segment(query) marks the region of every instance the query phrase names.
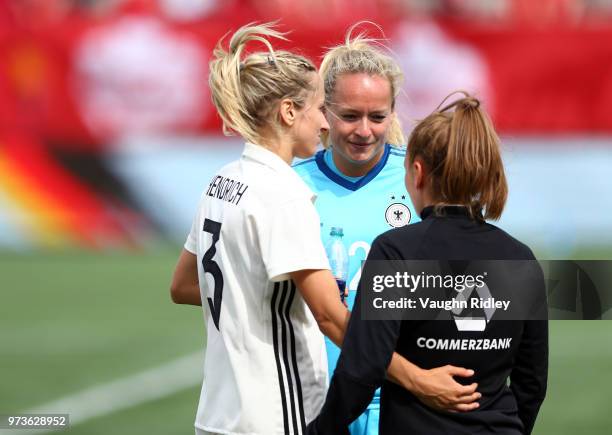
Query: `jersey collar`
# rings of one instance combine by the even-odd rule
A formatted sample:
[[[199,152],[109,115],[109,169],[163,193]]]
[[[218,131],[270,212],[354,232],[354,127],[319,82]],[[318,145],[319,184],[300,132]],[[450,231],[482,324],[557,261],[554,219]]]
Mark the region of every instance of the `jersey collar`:
[[[468,208],[466,206],[458,205],[450,205],[438,206],[437,208],[432,205],[423,208],[420,214],[421,219],[424,220],[431,216],[438,217],[465,217],[469,218],[470,216]]]
[[[384,152],[380,160],[366,175],[355,181],[351,181],[337,174],[325,163],[324,153],[329,151],[327,150],[323,150],[317,153],[315,157],[316,164],[321,172],[334,182],[349,190],[355,191],[369,183],[372,180],[380,173],[386,164],[390,153],[390,144],[385,144]]]
[[[314,202],[316,196],[303,180],[297,174],[280,156],[259,145],[248,142],[246,142],[241,158],[246,158],[257,162],[270,168],[279,174],[278,183],[284,183],[302,193]]]

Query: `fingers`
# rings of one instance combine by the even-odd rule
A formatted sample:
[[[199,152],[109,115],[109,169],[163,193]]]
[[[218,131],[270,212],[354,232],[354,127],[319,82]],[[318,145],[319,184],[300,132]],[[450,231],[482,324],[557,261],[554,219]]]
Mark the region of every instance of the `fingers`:
[[[456,404],[470,404],[476,401],[482,397],[481,393],[477,392],[474,392],[474,393],[467,395],[459,397],[456,401]]]
[[[453,413],[462,412],[472,411],[479,408],[480,404],[475,400],[481,397],[479,393],[475,394],[477,395],[467,396],[459,400],[461,401],[446,402],[442,402],[438,400],[421,400],[425,405],[432,409],[445,412],[449,412]],[[462,402],[465,400],[467,403]]]
[[[448,405],[445,410],[452,412],[464,412],[471,411],[477,409],[481,405],[477,402],[482,396],[480,393],[476,392],[470,395],[463,396],[454,401],[453,403]]]
[[[454,411],[463,412],[471,411],[476,409],[480,406],[478,402],[472,402],[474,403],[466,404],[458,404],[454,407]]]
[[[449,374],[453,376],[468,377],[470,377],[474,375],[474,370],[465,368],[449,365],[445,367],[447,369]]]
[[[458,390],[458,395],[461,396],[473,394],[476,390],[478,386],[478,384],[476,383],[472,383],[472,384],[464,386],[460,384],[457,385],[459,385]]]
[[[448,410],[451,412],[466,412],[471,411],[476,409],[480,406],[477,401],[482,397],[481,393],[475,391],[474,393],[467,395],[462,396],[456,399],[452,405],[450,405]]]

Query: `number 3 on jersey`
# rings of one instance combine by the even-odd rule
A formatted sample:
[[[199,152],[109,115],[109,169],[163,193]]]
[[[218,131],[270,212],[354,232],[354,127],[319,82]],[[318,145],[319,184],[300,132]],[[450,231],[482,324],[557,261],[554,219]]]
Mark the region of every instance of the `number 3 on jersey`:
[[[212,245],[205,253],[202,259],[202,264],[204,272],[212,275],[214,282],[214,301],[209,297],[207,298],[213,321],[218,331],[219,329],[219,321],[222,299],[222,295],[224,283],[222,272],[218,264],[212,259],[216,253],[216,248],[215,246],[219,239],[221,228],[221,223],[209,219],[205,219],[203,231],[210,233],[212,236]]]

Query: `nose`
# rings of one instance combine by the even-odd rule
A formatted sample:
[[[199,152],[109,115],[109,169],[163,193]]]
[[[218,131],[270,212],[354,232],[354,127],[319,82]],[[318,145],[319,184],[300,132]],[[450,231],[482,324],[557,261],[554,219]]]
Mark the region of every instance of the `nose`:
[[[361,137],[365,138],[370,137],[370,136],[372,132],[369,121],[366,116],[359,121],[359,122],[355,131],[356,134]]]
[[[328,131],[330,127],[326,117],[325,116],[321,116],[322,119],[321,122],[320,128],[321,132],[326,132]]]

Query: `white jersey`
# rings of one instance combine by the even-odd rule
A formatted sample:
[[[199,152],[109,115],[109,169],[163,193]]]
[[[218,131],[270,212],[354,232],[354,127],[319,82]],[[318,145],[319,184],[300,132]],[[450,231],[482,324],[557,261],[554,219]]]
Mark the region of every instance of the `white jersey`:
[[[302,434],[306,426],[319,412],[324,400],[327,386],[327,364],[324,341],[312,314],[287,273],[307,269],[328,269],[329,265],[319,235],[319,219],[313,204],[315,196],[294,171],[277,155],[259,146],[247,143],[241,158],[221,169],[212,179],[202,196],[185,248],[197,255],[199,282],[207,329],[207,347],[204,366],[204,379],[195,426],[206,431],[231,434]]]

